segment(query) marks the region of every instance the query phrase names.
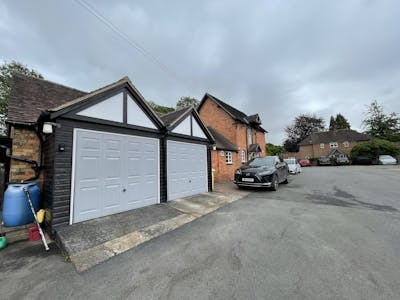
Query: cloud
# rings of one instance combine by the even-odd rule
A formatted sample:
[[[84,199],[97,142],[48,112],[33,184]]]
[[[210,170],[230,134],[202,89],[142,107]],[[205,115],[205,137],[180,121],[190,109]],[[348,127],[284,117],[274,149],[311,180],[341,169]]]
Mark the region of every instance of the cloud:
[[[168,68],[166,72],[137,51],[75,1],[16,1],[0,2],[0,59],[20,61],[39,71],[48,79],[85,90],[92,90],[128,75],[145,97],[163,105],[173,106],[181,96],[194,96],[200,99],[205,92],[209,92],[249,114],[259,113],[268,132],[267,140],[279,144],[284,138],[284,128],[300,113],[315,113],[329,120],[330,115],[340,112],[348,118],[353,127],[360,129],[365,106],[375,99],[382,103],[388,112],[400,112],[399,90],[400,62],[397,58],[400,51],[400,29],[396,13],[400,8],[398,1],[348,1],[342,2],[300,1],[171,1],[159,3],[151,1],[87,1]]]

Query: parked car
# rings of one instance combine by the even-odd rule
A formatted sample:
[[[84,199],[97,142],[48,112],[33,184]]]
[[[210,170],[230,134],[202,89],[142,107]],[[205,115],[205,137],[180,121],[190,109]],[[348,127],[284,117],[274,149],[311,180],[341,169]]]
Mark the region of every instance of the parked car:
[[[318,158],[318,165],[331,165],[331,161],[330,157],[326,156],[322,156]]]
[[[289,172],[291,174],[297,174],[301,173],[301,167],[299,163],[297,162],[295,158],[288,158],[283,160],[288,164]]]
[[[389,155],[380,155],[378,158],[378,163],[384,165],[392,165],[397,164],[397,160],[391,156]]]
[[[300,166],[303,167],[311,166],[311,164],[310,160],[306,159],[303,159],[299,161]]]
[[[336,158],[336,164],[339,165],[346,165],[350,164],[350,161],[346,155],[342,154],[337,157]]]
[[[352,159],[352,164],[363,165],[371,165],[372,163],[372,159],[368,157],[364,156],[359,156]]]
[[[275,191],[277,190],[280,183],[288,183],[288,177],[289,171],[287,163],[285,162],[277,156],[268,156],[264,157],[255,158],[244,165],[240,168],[235,170],[234,179],[234,183],[239,187],[267,187]]]

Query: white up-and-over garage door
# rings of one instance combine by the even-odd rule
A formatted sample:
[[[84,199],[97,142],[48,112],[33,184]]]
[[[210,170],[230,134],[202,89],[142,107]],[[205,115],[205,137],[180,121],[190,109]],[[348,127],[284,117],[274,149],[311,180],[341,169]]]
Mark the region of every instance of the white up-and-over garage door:
[[[207,160],[207,146],[203,144],[188,143],[173,141],[167,141],[167,180],[168,200],[173,200],[178,198],[208,192]]]
[[[158,203],[160,198],[159,191],[159,139],[101,132],[78,129],[74,130],[74,144],[73,167],[72,212],[71,223],[78,222]]]

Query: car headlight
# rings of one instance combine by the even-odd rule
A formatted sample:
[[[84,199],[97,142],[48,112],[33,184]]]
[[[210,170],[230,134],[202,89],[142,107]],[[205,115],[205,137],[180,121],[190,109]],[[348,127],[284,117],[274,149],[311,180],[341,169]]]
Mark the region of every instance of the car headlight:
[[[241,169],[236,169],[235,172],[235,174],[239,175],[243,174],[242,173]]]

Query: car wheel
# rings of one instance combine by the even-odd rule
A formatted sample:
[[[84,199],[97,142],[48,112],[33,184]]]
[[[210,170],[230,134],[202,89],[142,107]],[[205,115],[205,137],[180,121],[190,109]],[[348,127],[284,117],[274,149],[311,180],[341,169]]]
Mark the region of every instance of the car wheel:
[[[279,186],[278,177],[275,175],[274,175],[271,188],[272,191],[277,191]]]

